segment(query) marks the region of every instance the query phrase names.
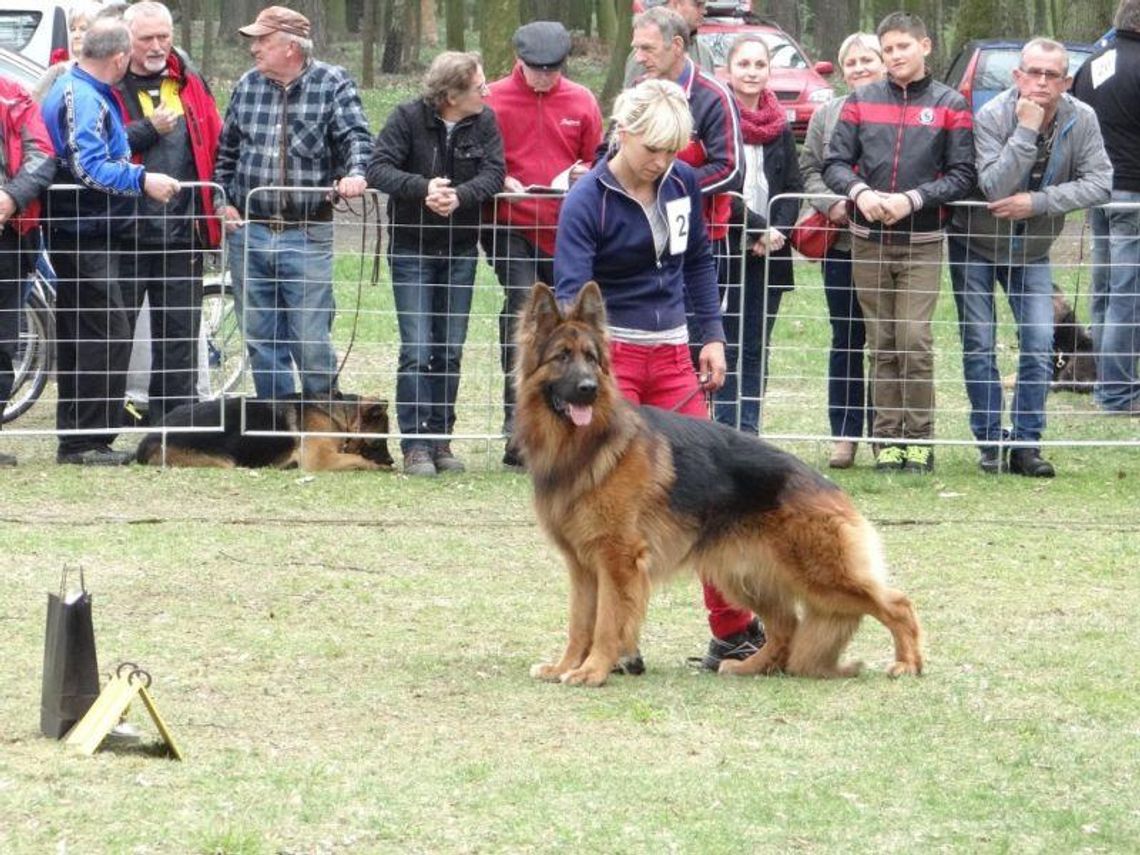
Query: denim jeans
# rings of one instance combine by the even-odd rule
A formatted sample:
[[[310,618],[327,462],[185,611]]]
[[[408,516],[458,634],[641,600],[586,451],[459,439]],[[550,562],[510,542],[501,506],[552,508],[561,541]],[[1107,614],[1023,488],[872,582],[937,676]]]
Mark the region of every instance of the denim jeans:
[[[251,222],[227,236],[237,315],[242,320],[257,398],[280,399],[295,393],[294,367],[300,377],[303,396],[306,400],[325,400],[333,393],[338,361],[330,338],[335,309],[332,285],[332,223],[313,223],[276,232],[263,223]]]
[[[786,289],[777,287],[765,287],[764,259],[747,252],[744,263],[744,285],[736,284],[730,271],[723,317],[726,339],[726,355],[727,371],[725,383],[716,393],[714,412],[716,421],[751,434],[759,433],[761,391],[767,384],[770,343],[782,297]],[[738,257],[731,266],[739,271]],[[761,336],[761,319],[765,330]],[[763,384],[760,380],[763,366]]]
[[[396,405],[402,451],[406,453],[415,445],[430,442],[414,440],[417,434],[449,435],[453,430],[463,348],[466,337],[473,292],[477,257],[474,247],[467,256],[431,257],[388,254],[401,343],[398,363]]]
[[[971,406],[970,425],[976,440],[994,444],[1004,438],[1002,427],[1003,393],[995,352],[996,335],[995,280],[1004,288],[1017,327],[1019,350],[1017,379],[1011,404],[1012,440],[1039,441],[1046,425],[1046,400],[1052,376],[1053,315],[1051,269],[1048,259],[1021,266],[993,262],[970,250],[965,242],[951,237],[948,248],[951,278],[963,348],[963,365],[966,387]]]
[[[1140,357],[1140,208],[1123,210],[1094,208],[1090,211],[1093,239],[1093,269],[1090,308],[1094,346],[1097,359],[1097,381],[1094,387],[1094,401],[1105,410],[1126,410],[1140,402],[1140,373],[1137,368]],[[1113,190],[1112,202],[1140,203],[1140,193]]]
[[[873,420],[873,412],[864,373],[864,352],[866,344],[866,330],[862,312],[852,280],[850,252],[832,249],[822,262],[823,281],[831,328],[828,381],[828,412],[830,429],[833,436],[857,439],[863,435],[865,427],[869,435]]]

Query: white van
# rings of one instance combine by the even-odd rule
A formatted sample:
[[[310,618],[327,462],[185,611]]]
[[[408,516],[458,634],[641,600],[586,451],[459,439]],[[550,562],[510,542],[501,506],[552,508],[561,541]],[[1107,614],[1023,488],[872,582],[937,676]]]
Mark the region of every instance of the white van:
[[[60,48],[67,49],[69,38],[67,20],[68,3],[44,2],[37,0],[0,0],[0,46],[24,55],[46,67],[49,63],[53,51]]]

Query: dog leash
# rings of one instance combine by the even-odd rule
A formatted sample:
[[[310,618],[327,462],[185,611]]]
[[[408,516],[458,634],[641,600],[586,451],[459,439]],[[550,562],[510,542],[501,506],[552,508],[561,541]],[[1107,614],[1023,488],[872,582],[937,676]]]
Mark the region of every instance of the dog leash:
[[[698,376],[698,386],[679,402],[669,409],[672,412],[678,412],[682,409],[699,394],[703,393],[705,397],[706,408],[709,412],[710,419],[712,416],[712,394],[705,389],[705,385],[708,381],[707,375],[702,374]]]
[[[339,380],[353,348],[357,334],[361,309],[364,274],[364,264],[367,236],[368,212],[371,205],[379,205],[378,200],[366,193],[362,198],[361,210],[359,214],[361,221],[361,244],[360,249],[356,301],[349,342],[332,381],[332,389],[339,389]],[[351,214],[356,214],[351,202],[334,191],[333,206],[335,211]],[[377,285],[379,273],[378,268],[374,263],[371,284]],[[377,223],[379,224],[379,215],[377,211]]]

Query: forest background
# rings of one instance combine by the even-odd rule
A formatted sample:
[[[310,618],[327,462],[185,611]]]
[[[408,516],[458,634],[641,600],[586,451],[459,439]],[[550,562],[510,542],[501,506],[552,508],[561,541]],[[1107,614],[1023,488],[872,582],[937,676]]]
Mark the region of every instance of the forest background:
[[[417,76],[439,49],[480,50],[489,80],[506,74],[514,59],[511,36],[519,24],[535,20],[559,20],[575,35],[575,56],[591,58],[599,73],[597,87],[603,103],[608,104],[618,89],[629,42],[632,0],[324,0],[290,0],[286,4],[307,15],[313,23],[316,56],[346,66],[366,90],[384,85],[387,78]],[[921,15],[931,30],[934,49],[929,63],[939,77],[959,47],[969,39],[990,37],[1019,38],[1041,35],[1074,42],[1093,42],[1110,26],[1117,0],[925,0],[754,0],[751,13],[773,21],[801,42],[813,60],[833,60],[843,37],[856,30],[872,30],[883,15],[901,8]],[[214,85],[233,80],[250,64],[237,30],[271,3],[248,0],[166,0],[176,17],[178,43],[188,50]]]

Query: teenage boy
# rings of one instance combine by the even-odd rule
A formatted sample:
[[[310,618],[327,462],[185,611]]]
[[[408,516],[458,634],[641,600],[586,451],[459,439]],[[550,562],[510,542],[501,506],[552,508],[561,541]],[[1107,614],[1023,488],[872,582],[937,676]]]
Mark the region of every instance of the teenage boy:
[[[873,436],[880,447],[875,470],[933,471],[933,447],[927,443],[934,436],[933,350],[931,324],[940,286],[944,214],[943,205],[963,198],[973,189],[975,176],[971,110],[961,94],[934,80],[924,63],[932,45],[923,20],[905,11],[886,15],[877,30],[889,76],[885,81],[865,85],[848,95],[830,142],[822,176],[830,189],[854,202],[851,220],[853,279],[865,320],[871,354],[875,416]]]

